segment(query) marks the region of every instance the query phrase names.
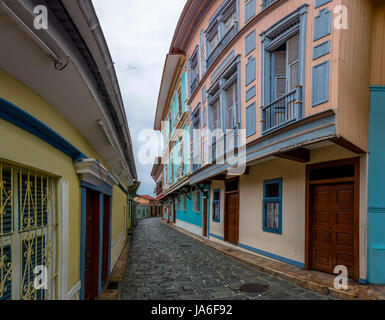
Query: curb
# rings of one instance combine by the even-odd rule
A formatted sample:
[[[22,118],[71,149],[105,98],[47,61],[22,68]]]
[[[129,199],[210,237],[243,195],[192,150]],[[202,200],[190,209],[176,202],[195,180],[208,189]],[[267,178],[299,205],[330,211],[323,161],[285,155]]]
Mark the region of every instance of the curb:
[[[334,283],[335,275],[324,274],[317,271],[309,271],[293,266],[274,261],[266,258],[228,247],[215,241],[209,240],[180,228],[174,225],[163,222],[166,225],[183,234],[221,253],[231,257],[248,265],[258,270],[278,278],[286,280],[294,284],[314,292],[329,296],[336,299],[345,300],[381,300],[385,299],[385,286],[365,285],[357,284],[353,282],[349,281],[349,290],[339,290],[329,285]],[[322,276],[323,280],[316,281]]]

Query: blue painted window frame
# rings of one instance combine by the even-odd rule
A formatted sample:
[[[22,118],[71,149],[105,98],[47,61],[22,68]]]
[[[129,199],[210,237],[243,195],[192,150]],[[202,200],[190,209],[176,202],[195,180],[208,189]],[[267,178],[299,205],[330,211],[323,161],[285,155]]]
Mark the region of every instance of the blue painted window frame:
[[[282,185],[283,179],[280,178],[276,179],[268,180],[264,181],[263,192],[263,219],[262,223],[263,231],[266,232],[278,234],[282,235]],[[278,229],[267,228],[265,225],[266,223],[266,214],[267,216],[266,207],[266,203],[268,202],[272,202],[279,203],[279,221],[278,225],[279,225]],[[279,185],[279,196],[277,197],[268,197],[266,196],[267,186],[272,184],[276,184],[278,183]]]
[[[326,55],[330,53],[330,40],[327,40],[327,41],[320,44],[314,47],[313,48],[313,60],[315,60]]]
[[[246,107],[246,138],[248,138],[253,135],[256,134],[256,104],[255,102],[250,105]]]
[[[219,189],[215,189],[217,190],[213,190],[213,209],[212,221],[215,222],[220,223],[220,204],[221,190]],[[216,219],[214,217],[214,208],[215,204],[219,204],[218,205],[219,214],[218,219]],[[217,193],[219,200],[215,200],[215,196]]]

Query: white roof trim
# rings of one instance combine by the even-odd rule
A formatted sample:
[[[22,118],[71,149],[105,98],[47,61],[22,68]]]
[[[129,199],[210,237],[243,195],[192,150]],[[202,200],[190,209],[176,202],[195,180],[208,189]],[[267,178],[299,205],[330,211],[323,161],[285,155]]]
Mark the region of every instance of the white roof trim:
[[[102,165],[95,159],[84,159],[74,164],[76,173],[82,176],[82,180],[89,183],[93,185],[98,185],[104,183],[108,184],[112,187],[115,185],[119,185],[119,180],[110,172]]]

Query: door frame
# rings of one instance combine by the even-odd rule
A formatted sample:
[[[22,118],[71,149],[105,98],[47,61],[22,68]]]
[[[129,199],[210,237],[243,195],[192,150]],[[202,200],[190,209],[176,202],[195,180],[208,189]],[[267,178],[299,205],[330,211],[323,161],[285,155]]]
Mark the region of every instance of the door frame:
[[[313,185],[349,183],[353,183],[354,187],[354,259],[353,280],[357,282],[359,279],[359,272],[360,268],[359,263],[359,246],[360,234],[359,236],[360,214],[360,157],[338,160],[314,164],[306,166],[306,183],[305,206],[305,270],[311,270],[312,263],[311,259],[312,255],[311,231],[312,225],[311,226],[310,212],[312,200],[311,197],[311,190]],[[354,164],[354,176],[347,178],[340,178],[324,180],[310,181],[310,171],[315,169],[338,166],[348,164]]]
[[[204,195],[202,197],[203,210],[202,219],[203,220],[202,233],[203,237],[208,237],[208,197]]]
[[[224,241],[228,242],[232,244],[237,245],[239,244],[239,207],[240,201],[239,196],[240,198],[240,192],[239,187],[240,181],[239,177],[235,177],[227,180],[225,180],[224,189],[224,221],[223,226],[224,224],[223,237]],[[227,195],[229,195],[230,194],[237,194],[238,196],[238,212],[237,216],[238,222],[238,229],[237,236],[234,243],[228,241],[227,236]],[[231,191],[226,191],[226,184],[233,181],[237,181],[237,190]]]

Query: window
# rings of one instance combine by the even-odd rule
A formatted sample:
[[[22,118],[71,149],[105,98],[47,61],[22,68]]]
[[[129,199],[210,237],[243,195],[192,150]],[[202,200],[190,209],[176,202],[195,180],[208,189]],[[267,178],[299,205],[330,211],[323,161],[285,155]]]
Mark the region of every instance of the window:
[[[186,195],[182,195],[181,200],[181,209],[182,211],[186,211]]]
[[[234,82],[226,91],[226,99],[227,125],[227,129],[233,129],[235,125],[235,113],[237,109],[236,105],[238,100],[238,97],[237,82]]]
[[[276,179],[264,182],[263,199],[263,230],[267,232],[282,234],[282,223],[281,219],[282,211],[282,179]]]
[[[234,37],[238,31],[237,17],[236,2],[235,0],[225,0],[216,11],[209,21],[209,26],[205,33],[206,34],[207,52],[206,56],[207,62],[207,68],[209,68],[213,63],[218,56],[226,46]]]
[[[1,204],[0,225],[0,300],[42,300],[55,299],[57,280],[56,260],[57,256],[56,246],[57,228],[56,179],[35,171],[21,168],[0,161],[0,194]],[[47,267],[48,286],[48,290],[34,289],[34,283],[35,276],[33,270],[40,265]]]
[[[193,193],[193,198],[192,196],[193,206],[193,211],[199,213],[200,213],[200,191],[196,191],[194,192]]]
[[[175,202],[175,208],[178,212],[180,209],[180,204],[179,199],[180,198],[176,197]]]
[[[190,95],[192,95],[199,83],[199,76],[198,51],[199,51],[197,46],[189,61],[189,66],[190,86]]]
[[[305,39],[307,6],[303,5],[293,12],[285,17],[280,22],[261,34],[263,51],[262,60],[262,119],[261,126],[263,135],[264,134],[299,120],[303,118],[303,94],[301,86],[303,85],[305,73],[303,52],[306,45]]]
[[[213,221],[216,222],[220,222],[220,191],[219,189],[213,191]]]

